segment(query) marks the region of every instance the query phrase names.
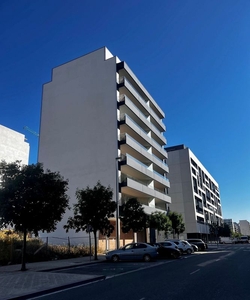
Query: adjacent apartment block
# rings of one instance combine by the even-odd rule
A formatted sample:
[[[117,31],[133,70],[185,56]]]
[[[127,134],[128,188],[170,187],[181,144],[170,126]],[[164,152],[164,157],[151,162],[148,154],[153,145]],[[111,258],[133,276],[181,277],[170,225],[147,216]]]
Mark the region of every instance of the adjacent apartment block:
[[[243,236],[244,235],[250,236],[250,225],[248,221],[246,220],[239,220],[240,232]]]
[[[28,164],[29,156],[29,145],[25,140],[25,136],[22,134],[13,130],[2,125],[0,125],[0,161],[4,160],[8,163],[18,160],[22,161],[23,164]]]
[[[39,147],[39,162],[43,162],[45,167],[55,171],[59,171],[65,178],[69,179],[69,193],[71,204],[76,202],[75,193],[77,188],[93,187],[99,179],[104,186],[110,186],[113,190],[113,199],[120,205],[130,198],[135,198],[142,203],[146,213],[150,213],[157,210],[165,212],[170,200],[168,193],[170,185],[168,177],[167,153],[164,149],[166,142],[164,135],[166,128],[163,122],[164,113],[159,106],[126,63],[110,53],[108,48],[104,47],[98,50],[54,68],[52,72],[52,80],[43,86],[42,104]],[[66,236],[63,226],[72,212],[68,211],[53,236]],[[70,236],[76,236],[76,233],[71,231]]]
[[[169,210],[181,213],[184,219],[186,229],[183,235],[184,238],[202,238],[206,240],[208,239],[210,233],[209,228],[209,224],[214,223],[221,225],[222,221],[222,211],[220,198],[219,185],[189,148],[184,145],[177,145],[179,146],[167,147],[166,150],[168,154],[169,175],[169,179],[171,183],[171,187],[169,193],[172,202]]]
[[[234,227],[235,233],[240,233],[240,227],[238,223],[234,222]]]
[[[223,223],[228,225],[231,231],[231,232],[235,232],[234,223],[232,219],[223,219]]]

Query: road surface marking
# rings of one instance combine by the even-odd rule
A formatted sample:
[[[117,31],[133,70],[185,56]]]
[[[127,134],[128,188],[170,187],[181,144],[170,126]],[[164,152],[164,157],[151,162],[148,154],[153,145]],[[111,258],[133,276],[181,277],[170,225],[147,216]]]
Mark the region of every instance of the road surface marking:
[[[201,270],[199,269],[195,271],[189,274],[191,275]]]
[[[235,252],[231,252],[225,255],[221,256],[217,259],[208,260],[208,261],[198,264],[199,267],[204,267],[210,264],[221,260],[224,259],[229,256],[233,255]]]

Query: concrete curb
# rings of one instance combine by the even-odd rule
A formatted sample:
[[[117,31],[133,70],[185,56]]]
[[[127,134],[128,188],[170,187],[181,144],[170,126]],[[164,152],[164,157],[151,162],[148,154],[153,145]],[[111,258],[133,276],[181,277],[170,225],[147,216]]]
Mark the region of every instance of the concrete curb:
[[[66,266],[59,267],[48,269],[46,269],[38,271],[36,272],[50,272],[66,269],[74,268],[83,266],[92,265],[96,263],[104,263],[107,261],[105,260],[100,260],[102,261],[95,260],[97,261],[93,261],[88,263],[80,263],[76,265]]]

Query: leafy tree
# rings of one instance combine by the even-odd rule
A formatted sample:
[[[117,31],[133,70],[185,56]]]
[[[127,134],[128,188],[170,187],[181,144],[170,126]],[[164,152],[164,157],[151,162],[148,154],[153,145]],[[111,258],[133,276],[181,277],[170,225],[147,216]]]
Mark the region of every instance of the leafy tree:
[[[231,232],[230,228],[228,224],[224,223],[223,226],[219,226],[218,231],[218,235],[221,236],[225,237],[229,237],[231,236]]]
[[[211,224],[209,224],[209,229],[211,234],[216,235],[218,235],[219,229],[219,225],[215,222],[211,222]]]
[[[237,232],[231,232],[231,237],[234,238],[240,238],[241,237],[241,233]]]
[[[147,216],[141,204],[141,203],[138,202],[136,198],[132,198],[122,205],[122,212],[120,216],[120,218],[122,222],[122,232],[127,233],[131,230],[133,230],[133,232],[137,232],[141,231],[146,228],[147,220]]]
[[[21,270],[26,271],[25,259],[26,251],[26,238],[27,232],[31,232],[38,236],[38,231],[45,231],[49,232],[56,230],[56,225],[61,219],[67,208],[69,208],[68,204],[69,200],[66,194],[68,187],[68,181],[64,179],[58,172],[52,172],[49,170],[44,171],[43,165],[39,163],[30,165],[21,165],[20,160],[9,164],[3,161],[0,164],[1,185],[0,190],[0,227],[6,227],[11,226],[15,230],[23,233],[22,265]]]
[[[150,228],[152,228],[156,229],[160,231],[164,231],[166,235],[167,235],[171,227],[171,222],[169,218],[166,214],[162,212],[157,211],[152,213],[151,214],[149,218],[149,224]]]
[[[86,189],[77,189],[76,193],[77,203],[73,205],[74,216],[69,218],[66,225],[64,227],[67,231],[70,229],[75,229],[76,233],[82,230],[88,230],[89,226],[92,230],[94,235],[95,249],[95,260],[97,260],[97,232],[98,230],[104,235],[110,236],[114,229],[113,225],[110,223],[109,218],[114,217],[114,213],[116,209],[116,203],[112,200],[113,192],[109,185],[108,189],[105,187],[98,181],[94,188],[86,187]]]
[[[173,235],[177,234],[179,239],[179,234],[185,231],[185,225],[183,221],[182,215],[176,212],[172,212],[170,211],[168,215],[170,220],[172,224]]]

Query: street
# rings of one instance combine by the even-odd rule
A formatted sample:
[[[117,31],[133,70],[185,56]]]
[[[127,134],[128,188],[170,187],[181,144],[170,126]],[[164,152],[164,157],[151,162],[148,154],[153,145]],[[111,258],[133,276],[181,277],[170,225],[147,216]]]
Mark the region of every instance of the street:
[[[47,295],[33,298],[47,300],[57,299],[64,300],[70,299],[99,300],[114,299],[147,300],[172,299],[179,300],[183,299],[224,300],[240,300],[249,299],[249,290],[250,252],[250,245],[219,245],[219,249],[211,250],[207,252],[200,252],[175,260],[160,260],[151,263],[129,262],[115,264],[109,262],[97,264],[94,266],[73,268],[66,270],[62,270],[59,272],[79,274],[89,272],[93,272],[98,275],[100,271],[107,276],[106,280],[90,284],[64,290]]]

